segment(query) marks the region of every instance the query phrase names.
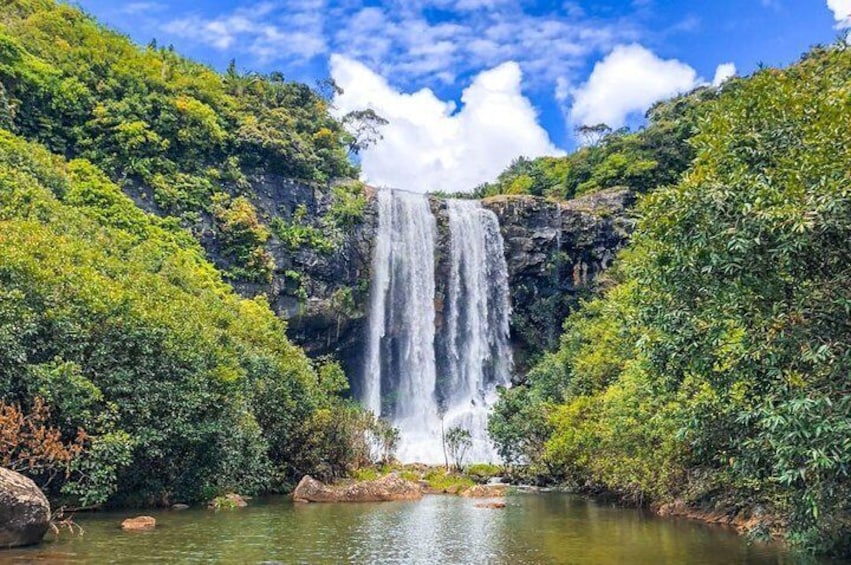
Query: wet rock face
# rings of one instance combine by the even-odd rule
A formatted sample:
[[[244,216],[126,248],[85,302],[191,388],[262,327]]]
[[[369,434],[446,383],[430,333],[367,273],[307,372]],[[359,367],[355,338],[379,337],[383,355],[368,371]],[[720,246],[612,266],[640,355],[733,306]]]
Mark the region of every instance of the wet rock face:
[[[482,204],[495,212],[499,219],[506,250],[513,312],[511,326],[517,371],[522,377],[531,354],[555,347],[562,330],[562,322],[577,305],[580,299],[599,289],[599,275],[610,266],[618,250],[626,244],[633,229],[633,222],[628,216],[628,209],[635,203],[635,194],[626,188],[614,188],[564,203],[558,203],[531,196],[498,196],[483,200]]]
[[[483,200],[482,205],[497,214],[504,241],[513,314],[511,324],[517,374],[524,375],[530,355],[556,346],[564,320],[582,298],[600,289],[598,275],[610,266],[618,250],[626,244],[634,226],[627,211],[635,202],[635,194],[626,188],[615,188],[563,203],[532,196],[498,196]],[[289,319],[289,336],[312,355],[333,354],[343,362],[348,374],[356,376],[362,371],[366,337],[372,248],[378,222],[374,192],[370,190],[364,221],[347,235],[344,244],[330,256],[303,249],[295,254],[276,251],[275,259],[279,267],[270,289],[274,308]],[[267,215],[292,213],[299,205],[307,206],[309,217],[320,218],[328,211],[328,195],[320,190],[300,188],[289,191],[287,183],[264,185],[257,191],[263,196],[257,208]],[[435,268],[437,285],[435,299],[437,333],[443,324],[446,290],[440,281],[447,281],[449,239],[445,201],[432,196],[430,203],[437,225]],[[289,295],[279,275],[286,268],[302,273],[307,299],[299,302]],[[340,308],[338,297],[345,291],[351,299],[348,309]]]
[[[614,188],[561,204],[535,196],[504,195],[484,199],[481,204],[496,213],[504,239],[513,312],[511,326],[516,372],[523,377],[532,355],[556,346],[564,318],[576,307],[579,299],[599,289],[599,274],[610,266],[618,249],[625,245],[633,227],[627,212],[636,199],[634,193],[624,188]],[[312,357],[331,355],[340,361],[356,386],[365,361],[372,251],[379,221],[374,188],[366,187],[367,205],[362,220],[346,230],[330,251],[303,246],[291,250],[274,234],[265,246],[277,265],[269,283],[256,283],[238,279],[230,282],[245,297],[266,296],[276,313],[288,320],[288,336]],[[324,231],[333,202],[332,187],[312,185],[273,175],[259,174],[249,179],[250,187],[243,193],[249,197],[263,223],[269,227],[276,219],[290,222],[303,207],[302,224]],[[435,311],[438,335],[444,322],[446,290],[444,282],[449,268],[447,210],[445,200],[432,196],[429,201],[437,223]],[[225,271],[232,266],[222,248],[212,216],[205,212],[191,227],[212,261]],[[165,214],[153,204],[149,189],[131,186],[124,188],[139,206],[155,214]]]
[[[280,245],[272,244],[275,261],[278,266],[273,278],[271,293],[273,310],[288,319],[288,336],[313,356],[332,354],[348,367],[362,366],[362,336],[366,332],[369,298],[369,286],[373,240],[378,221],[375,200],[370,192],[363,220],[344,233],[342,239],[330,253],[304,247],[294,252]],[[271,199],[260,208],[270,216],[277,215],[290,218],[299,205],[307,205],[307,216],[316,228],[322,229],[321,219],[328,215],[331,204],[330,190],[317,190],[300,201],[288,200],[283,196]],[[300,281],[292,281],[291,273],[298,273]]]
[[[582,297],[598,289],[598,275],[610,265],[618,249],[625,244],[633,228],[626,211],[635,202],[634,194],[626,189],[611,189],[561,204],[537,197],[506,195],[483,199],[482,205],[497,214],[505,246],[513,313],[511,323],[516,373],[524,375],[530,355],[555,346],[562,331],[562,322]],[[334,240],[333,250],[316,249],[304,244],[294,251],[273,234],[266,246],[277,265],[269,284],[232,280],[237,292],[248,297],[265,295],[276,312],[288,320],[288,336],[312,356],[331,355],[340,360],[356,386],[363,368],[366,345],[372,253],[379,220],[374,189],[366,187],[367,204],[362,219]],[[250,180],[251,186],[247,193],[262,222],[269,226],[277,219],[290,223],[301,208],[301,224],[324,231],[333,201],[332,188],[306,184],[273,175],[257,175]],[[446,289],[441,281],[447,281],[449,240],[446,203],[442,198],[430,197],[430,204],[437,223],[435,308],[438,335],[444,321]],[[211,258],[221,268],[227,270],[230,266],[220,244],[211,215],[199,219],[193,230]],[[143,205],[150,199],[136,199]]]
[[[46,498],[33,481],[11,470],[0,468],[0,548],[7,548],[37,544],[41,541],[49,526],[50,520],[50,507]]]

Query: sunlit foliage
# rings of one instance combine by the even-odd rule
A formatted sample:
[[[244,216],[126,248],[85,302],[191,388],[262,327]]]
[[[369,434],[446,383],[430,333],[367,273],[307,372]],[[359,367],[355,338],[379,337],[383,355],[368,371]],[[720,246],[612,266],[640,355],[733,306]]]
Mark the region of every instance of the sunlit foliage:
[[[733,501],[739,507],[764,507],[784,519],[790,541],[811,549],[848,555],[851,550],[851,396],[848,389],[851,370],[851,111],[851,53],[844,44],[830,49],[815,49],[788,70],[767,69],[726,84],[720,96],[706,107],[692,142],[696,160],[679,184],[650,193],[639,205],[639,223],[631,246],[621,254],[616,287],[566,320],[561,349],[545,358],[531,374],[529,386],[504,393],[491,428],[503,452],[522,458],[539,471],[580,484],[601,486],[639,502],[662,502],[680,498],[691,503]],[[513,424],[533,428],[522,435],[512,434]],[[524,414],[542,414],[537,423]],[[527,402],[517,407],[518,394]]]
[[[86,453],[72,462],[71,482],[61,485],[64,493],[87,505],[108,501],[144,504],[205,499],[227,489],[248,493],[278,488],[320,462],[305,456],[305,451],[330,439],[321,426],[313,425],[321,411],[332,411],[340,382],[332,386],[327,368],[317,372],[305,355],[285,338],[285,323],[275,316],[263,299],[246,300],[237,296],[205,258],[198,244],[172,220],[146,214],[87,160],[68,161],[0,130],[0,401],[27,406],[42,397],[50,408],[49,426],[60,431],[64,442],[73,441],[81,427],[87,431]],[[237,204],[222,216],[235,229],[253,229],[251,215]],[[346,466],[347,452],[333,453],[321,463]]]

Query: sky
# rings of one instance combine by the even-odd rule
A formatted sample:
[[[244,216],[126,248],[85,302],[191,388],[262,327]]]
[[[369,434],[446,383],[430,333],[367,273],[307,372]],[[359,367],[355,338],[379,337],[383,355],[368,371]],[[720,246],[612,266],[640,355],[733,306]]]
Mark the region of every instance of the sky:
[[[363,179],[371,184],[416,190],[468,190],[493,179],[518,156],[562,155],[577,148],[576,126],[604,123],[613,128],[642,126],[645,112],[654,102],[705,84],[720,84],[732,75],[748,75],[762,65],[786,66],[815,44],[833,43],[851,27],[851,0],[580,0],[570,1],[520,0],[77,0],[77,5],[140,44],[173,45],[180,53],[222,70],[234,59],[240,71],[282,72],[285,77],[313,84],[331,76],[344,91],[333,100],[333,110],[339,117],[352,110],[371,108],[387,120],[382,139],[359,155]]]

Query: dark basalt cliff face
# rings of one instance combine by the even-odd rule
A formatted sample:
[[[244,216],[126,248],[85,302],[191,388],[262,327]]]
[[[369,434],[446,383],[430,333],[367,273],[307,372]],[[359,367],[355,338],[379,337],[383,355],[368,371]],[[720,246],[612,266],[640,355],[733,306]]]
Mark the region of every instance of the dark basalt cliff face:
[[[295,250],[288,247],[274,234],[267,246],[275,261],[276,267],[270,284],[235,283],[237,290],[245,295],[267,294],[275,312],[288,319],[288,336],[312,356],[333,355],[349,368],[359,364],[369,300],[369,287],[372,247],[378,220],[373,190],[366,188],[367,201],[362,220],[336,236],[331,252],[304,245]],[[307,211],[302,222],[324,232],[328,228],[322,220],[329,214],[332,201],[331,192],[326,188],[297,183],[276,177],[261,177],[253,183],[253,203],[264,220],[275,218],[291,221],[301,206]]]
[[[277,220],[315,230],[334,244],[325,248],[305,243],[294,248],[271,229],[265,247],[274,261],[275,267],[268,282],[252,282],[239,277],[230,277],[230,282],[239,293],[247,297],[265,296],[276,313],[288,321],[288,336],[312,357],[331,355],[341,361],[348,370],[359,366],[368,305],[372,247],[378,220],[373,188],[365,187],[366,204],[361,218],[345,229],[330,234],[327,220],[333,204],[332,187],[305,183],[278,176],[262,174],[250,178],[250,188],[241,192],[250,199],[260,222],[268,228]],[[204,248],[209,258],[226,274],[235,265],[222,242],[221,234],[212,213],[208,210],[191,223],[191,230]],[[132,186],[125,190],[138,206],[152,213],[165,216],[164,211],[155,206],[149,188]]]
[[[598,276],[610,266],[618,250],[626,244],[633,228],[633,222],[627,213],[635,201],[635,193],[625,188],[614,188],[563,203],[558,203],[537,197],[504,195],[486,199],[481,203],[498,216],[504,240],[513,312],[511,324],[517,371],[522,376],[532,355],[556,346],[564,320],[581,299],[598,290]]]
[[[481,204],[497,215],[504,240],[512,303],[512,338],[518,375],[524,374],[531,356],[556,345],[564,320],[582,298],[598,290],[599,275],[610,266],[618,250],[626,244],[633,228],[628,212],[635,201],[635,194],[626,188],[615,188],[563,203],[530,196],[502,196],[486,199]],[[363,224],[348,236],[346,246],[330,256],[324,257],[311,253],[291,258],[293,267],[303,273],[308,291],[307,302],[300,304],[291,297],[279,297],[275,303],[288,305],[281,310],[289,316],[291,337],[312,353],[332,353],[338,355],[352,376],[360,373],[365,342],[372,241],[378,222],[374,199],[370,198]],[[431,207],[437,222],[436,270],[448,272],[448,230],[445,205],[440,198],[431,198]],[[332,297],[347,285],[357,285],[355,309],[342,310]],[[445,290],[438,285],[435,296],[438,332],[441,326]],[[437,276],[436,281],[447,281],[447,276]],[[321,204],[315,209],[321,214]]]

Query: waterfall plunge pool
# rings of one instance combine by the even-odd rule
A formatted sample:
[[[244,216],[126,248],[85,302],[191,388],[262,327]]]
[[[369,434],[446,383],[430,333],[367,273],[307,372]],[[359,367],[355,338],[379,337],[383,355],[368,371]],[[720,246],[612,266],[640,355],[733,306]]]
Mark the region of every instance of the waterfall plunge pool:
[[[296,505],[283,497],[253,500],[248,508],[215,512],[199,508],[182,511],[150,511],[157,520],[157,529],[147,532],[125,532],[119,529],[120,521],[139,512],[78,514],[76,521],[86,530],[83,536],[71,537],[66,533],[35,548],[0,551],[0,563],[210,563],[233,564],[278,563],[465,564],[524,563],[607,564],[788,564],[798,562],[778,545],[753,543],[729,530],[687,520],[659,518],[639,510],[614,507],[568,493],[509,495],[504,509],[479,508],[480,500],[444,495],[427,496],[420,501],[404,502]]]

